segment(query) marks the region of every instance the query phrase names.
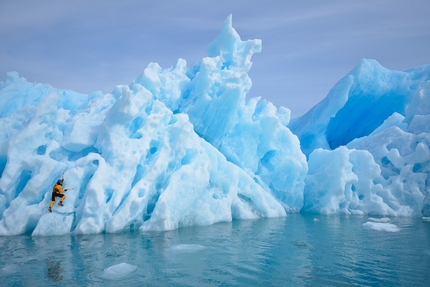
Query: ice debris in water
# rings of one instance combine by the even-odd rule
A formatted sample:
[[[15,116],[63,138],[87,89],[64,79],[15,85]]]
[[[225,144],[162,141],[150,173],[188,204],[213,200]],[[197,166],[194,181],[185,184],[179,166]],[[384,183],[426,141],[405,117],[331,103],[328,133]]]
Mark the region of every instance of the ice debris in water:
[[[379,231],[394,232],[396,232],[400,231],[400,228],[394,224],[381,222],[373,222],[369,221],[365,223],[363,223],[363,225],[364,227]]]
[[[0,269],[0,274],[3,275],[8,275],[13,273],[17,273],[20,269],[20,267],[18,265],[14,264],[7,264]]]
[[[137,269],[137,266],[136,266],[123,262],[109,267],[105,269],[102,276],[103,278],[113,280],[120,279],[126,276]]]
[[[198,244],[180,244],[170,247],[170,250],[174,251],[189,252],[195,252],[200,251],[206,249],[206,247]]]
[[[376,222],[385,223],[389,222],[391,220],[388,218],[375,218],[369,217],[368,220],[372,222]]]

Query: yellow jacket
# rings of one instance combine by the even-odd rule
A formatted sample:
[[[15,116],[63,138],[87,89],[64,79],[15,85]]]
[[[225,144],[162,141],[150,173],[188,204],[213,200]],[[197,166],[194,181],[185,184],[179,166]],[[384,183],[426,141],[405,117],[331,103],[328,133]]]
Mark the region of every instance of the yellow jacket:
[[[62,189],[62,185],[58,184],[55,184],[54,189],[53,187],[53,192],[60,193],[60,194],[66,192]]]

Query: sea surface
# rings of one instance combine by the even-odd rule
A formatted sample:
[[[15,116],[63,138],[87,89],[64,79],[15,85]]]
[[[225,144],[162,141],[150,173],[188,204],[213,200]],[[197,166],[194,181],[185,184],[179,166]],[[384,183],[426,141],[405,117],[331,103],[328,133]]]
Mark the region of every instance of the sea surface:
[[[366,216],[326,216],[306,214],[290,214],[285,218],[250,220],[243,220],[203,227],[182,228],[174,231],[143,233],[132,231],[116,234],[45,237],[18,236],[0,237],[0,286],[7,286],[298,286],[430,286],[430,222],[419,218],[370,218]]]

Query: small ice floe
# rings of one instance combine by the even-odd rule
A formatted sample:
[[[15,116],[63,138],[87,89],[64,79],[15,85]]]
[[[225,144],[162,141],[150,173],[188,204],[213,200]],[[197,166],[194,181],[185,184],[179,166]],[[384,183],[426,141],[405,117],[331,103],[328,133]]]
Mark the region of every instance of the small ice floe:
[[[314,219],[312,220],[316,222],[320,220],[318,218],[314,218]]]
[[[122,262],[122,263],[114,265],[105,269],[103,273],[102,278],[111,280],[115,280],[120,279],[126,276],[137,269],[137,266],[136,266]]]
[[[390,219],[388,218],[375,218],[369,217],[368,220],[373,222],[386,223],[390,221]]]
[[[18,272],[20,268],[15,264],[8,264],[4,266],[0,269],[0,274],[2,275],[6,275],[16,273]]]
[[[430,217],[422,217],[422,220],[425,221],[430,221]]]
[[[189,252],[195,252],[200,251],[206,249],[206,247],[198,244],[180,244],[170,247],[170,250],[174,251]]]
[[[400,228],[395,225],[390,223],[378,222],[373,222],[367,221],[369,222],[363,223],[363,227],[364,226],[371,229],[379,231],[393,232],[397,232],[400,231]]]

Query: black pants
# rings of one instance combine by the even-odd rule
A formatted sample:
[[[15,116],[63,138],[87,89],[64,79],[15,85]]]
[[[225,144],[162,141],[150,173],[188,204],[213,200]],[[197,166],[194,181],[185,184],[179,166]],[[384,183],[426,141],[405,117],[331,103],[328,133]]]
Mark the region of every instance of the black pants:
[[[56,197],[60,197],[62,198],[66,195],[56,192],[52,192],[52,199],[50,200],[55,201],[56,199]]]

